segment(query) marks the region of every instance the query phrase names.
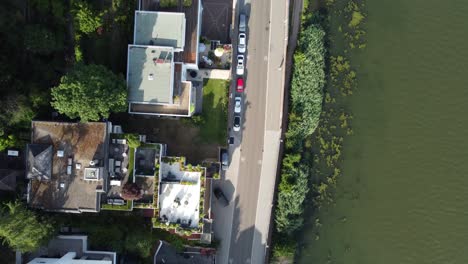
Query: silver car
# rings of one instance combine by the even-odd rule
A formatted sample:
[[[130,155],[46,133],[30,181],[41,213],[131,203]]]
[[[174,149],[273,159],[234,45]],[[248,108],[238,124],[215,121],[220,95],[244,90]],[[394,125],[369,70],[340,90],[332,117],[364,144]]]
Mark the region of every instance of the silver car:
[[[241,113],[242,109],[242,98],[240,96],[236,96],[235,98],[235,102],[234,113]]]
[[[242,76],[244,73],[244,56],[242,55],[238,55],[237,57],[237,61],[236,74],[240,76]]]
[[[238,39],[238,52],[242,54],[245,53],[246,49],[246,34],[244,33],[240,33]]]

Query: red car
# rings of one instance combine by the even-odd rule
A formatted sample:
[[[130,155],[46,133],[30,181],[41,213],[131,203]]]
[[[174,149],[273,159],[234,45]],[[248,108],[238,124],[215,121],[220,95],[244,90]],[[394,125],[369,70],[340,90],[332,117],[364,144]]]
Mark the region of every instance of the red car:
[[[236,91],[240,93],[242,93],[244,90],[244,82],[243,78],[238,78],[237,80],[237,84]]]

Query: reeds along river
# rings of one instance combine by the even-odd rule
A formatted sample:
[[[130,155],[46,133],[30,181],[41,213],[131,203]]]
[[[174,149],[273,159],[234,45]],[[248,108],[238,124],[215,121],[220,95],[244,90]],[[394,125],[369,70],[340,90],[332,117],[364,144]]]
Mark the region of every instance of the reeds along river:
[[[468,37],[468,0],[395,0],[391,1],[375,0],[366,0],[367,19],[367,49],[352,54],[351,60],[358,73],[358,90],[347,100],[354,117],[353,122],[354,135],[346,139],[342,167],[343,174],[339,180],[335,198],[336,204],[324,207],[319,214],[321,228],[314,228],[309,223],[305,228],[301,254],[298,258],[298,263],[394,264],[457,263],[468,263]]]

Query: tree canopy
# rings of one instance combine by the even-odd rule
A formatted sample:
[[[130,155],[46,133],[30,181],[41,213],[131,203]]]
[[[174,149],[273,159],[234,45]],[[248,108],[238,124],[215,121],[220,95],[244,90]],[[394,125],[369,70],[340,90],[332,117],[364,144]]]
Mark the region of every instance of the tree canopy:
[[[108,118],[110,112],[120,112],[126,110],[126,94],[127,94],[125,82],[122,76],[117,76],[103,66],[90,64],[92,65],[77,64],[72,71],[62,77],[60,85],[56,87],[52,88],[52,105],[59,113],[67,115],[70,118],[80,118],[82,122],[92,121],[96,121],[102,118]]]
[[[137,184],[133,183],[127,183],[122,187],[121,197],[126,200],[137,200],[141,198],[142,198],[143,194],[141,189]]]
[[[0,212],[0,237],[9,244],[10,247],[23,252],[31,252],[36,250],[41,246],[47,243],[54,233],[53,225],[45,219],[41,219],[18,202],[11,202],[4,204],[4,208]]]
[[[323,88],[325,84],[325,57],[324,39],[325,33],[318,25],[311,25],[304,30],[301,34],[298,47],[294,56],[294,68],[291,86],[291,93],[292,111],[296,116],[298,122],[290,125],[288,133],[292,136],[296,135],[301,139],[312,134],[318,125],[322,108],[323,94]]]

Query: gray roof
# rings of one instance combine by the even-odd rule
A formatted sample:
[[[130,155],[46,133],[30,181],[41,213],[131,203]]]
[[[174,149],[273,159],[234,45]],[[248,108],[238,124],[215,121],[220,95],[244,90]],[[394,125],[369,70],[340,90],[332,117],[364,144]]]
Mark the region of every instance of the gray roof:
[[[53,150],[52,145],[34,144],[29,144],[27,147],[27,178],[31,179],[36,178],[40,180],[50,180],[52,175],[52,162]]]
[[[186,21],[184,13],[166,12],[135,11],[135,23],[134,44],[141,45],[167,46],[183,51],[185,42],[185,33]]]
[[[169,47],[156,47],[129,45],[128,52],[128,69],[127,73],[128,95],[128,102],[134,102],[160,104],[172,104],[173,100],[173,76],[174,72],[173,61],[173,49]]]
[[[14,170],[0,169],[0,191],[15,191],[16,187],[16,178],[20,176],[22,172],[17,170]]]

